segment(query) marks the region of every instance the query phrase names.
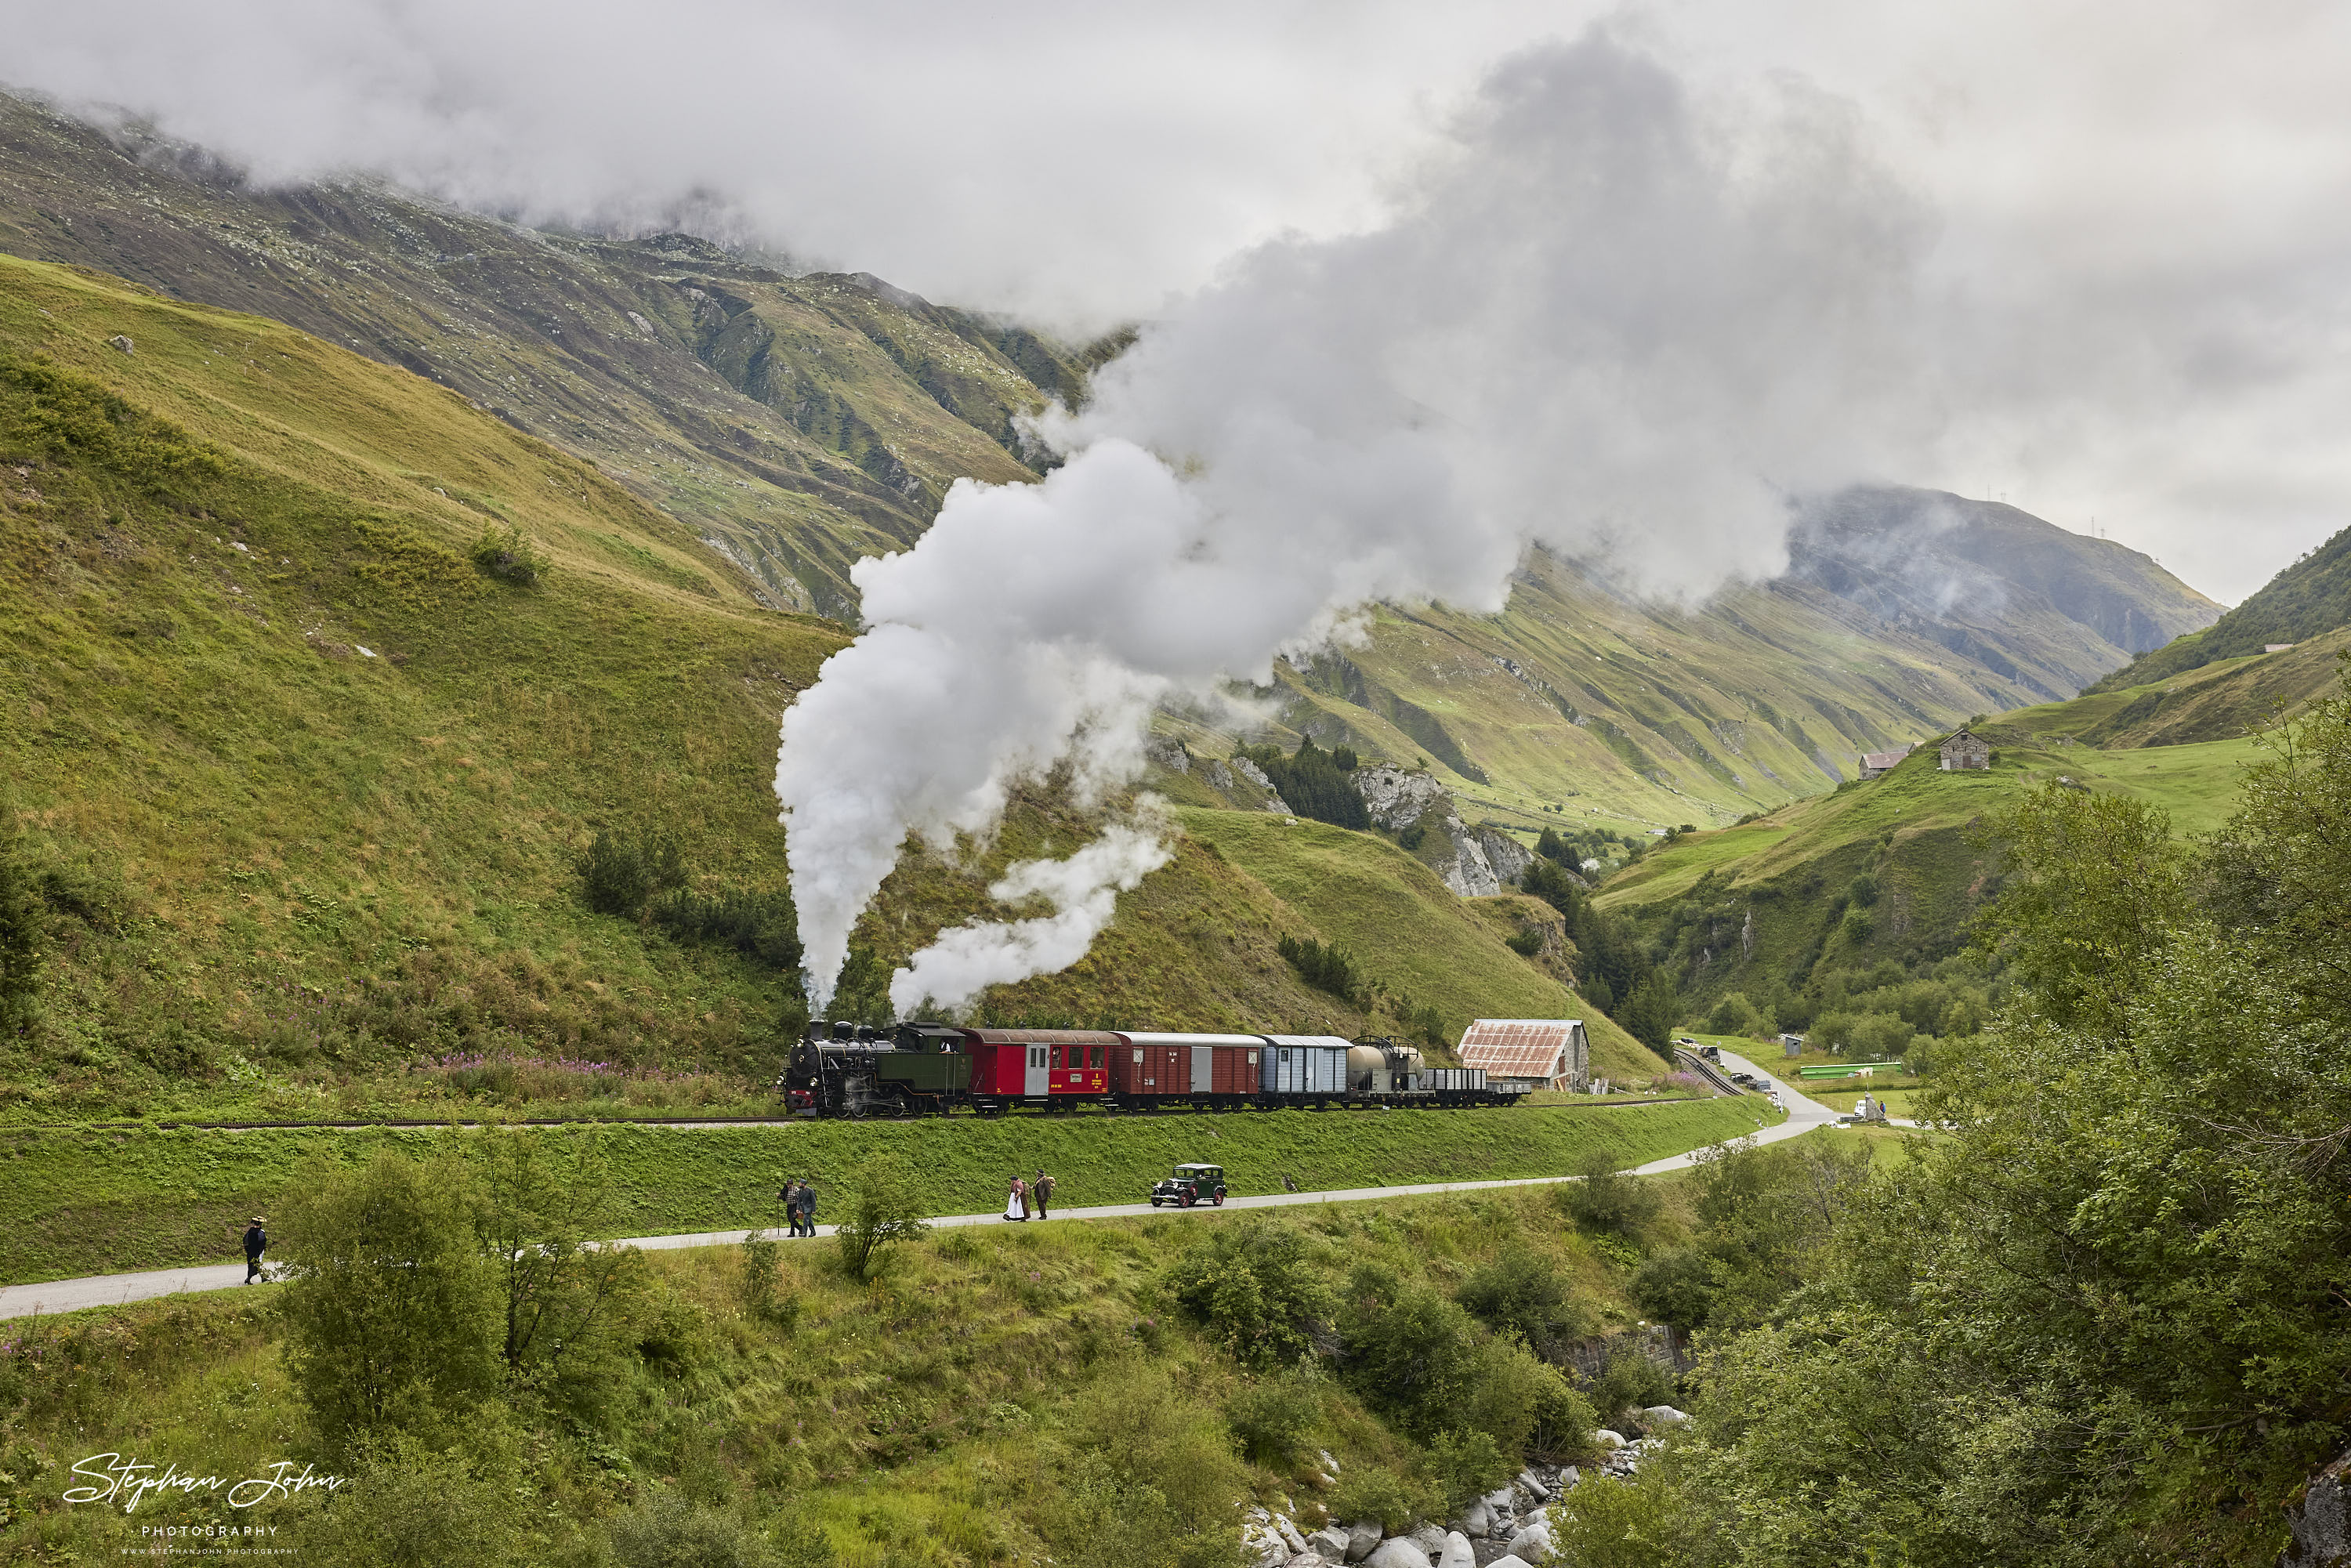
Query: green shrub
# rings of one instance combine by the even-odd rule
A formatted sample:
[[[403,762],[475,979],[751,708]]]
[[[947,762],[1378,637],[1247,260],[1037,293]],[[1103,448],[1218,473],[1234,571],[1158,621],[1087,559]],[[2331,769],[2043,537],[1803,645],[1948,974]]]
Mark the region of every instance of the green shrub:
[[[632,919],[641,918],[653,895],[682,886],[687,877],[676,840],[663,832],[626,834],[606,830],[600,831],[576,863],[585,901],[595,912]]]
[[[1474,1321],[1455,1302],[1427,1285],[1405,1282],[1383,1266],[1359,1263],[1349,1276],[1341,1322],[1343,1376],[1365,1403],[1392,1416],[1407,1433],[1425,1438],[1455,1424],[1457,1410],[1472,1385],[1477,1372],[1479,1334]]]
[[[1521,1466],[1520,1461],[1507,1453],[1490,1434],[1481,1430],[1440,1433],[1428,1446],[1426,1456],[1429,1476],[1441,1495],[1446,1512],[1466,1507],[1471,1500],[1507,1484]]]
[[[471,556],[475,566],[486,575],[517,587],[529,588],[538,586],[551,569],[551,559],[523,535],[517,524],[508,523],[504,528],[488,523],[472,548]]]
[[[1595,1420],[1591,1405],[1556,1368],[1541,1361],[1517,1342],[1491,1339],[1477,1348],[1468,1395],[1458,1405],[1458,1415],[1468,1427],[1489,1436],[1513,1466],[1528,1458],[1562,1458],[1579,1455],[1589,1447]]]
[[[1226,1418],[1246,1458],[1271,1467],[1289,1463],[1301,1452],[1322,1415],[1322,1397],[1309,1374],[1297,1370],[1246,1384],[1227,1402]]]
[[[740,1245],[740,1276],[737,1293],[745,1314],[755,1321],[772,1324],[789,1333],[797,1323],[801,1304],[798,1296],[784,1293],[780,1277],[781,1244],[763,1229],[750,1231]]]
[[[871,1158],[858,1167],[848,1217],[839,1224],[835,1238],[843,1271],[860,1284],[872,1278],[885,1248],[928,1235],[921,1192],[902,1157],[885,1153]]]
[[[1278,951],[1307,984],[1352,1004],[1363,994],[1362,976],[1352,958],[1334,945],[1327,946],[1314,938],[1301,939],[1286,935],[1278,939]]]
[[[444,1568],[455,1563],[491,1568],[541,1559],[530,1551],[517,1525],[510,1479],[486,1474],[460,1450],[436,1451],[407,1434],[386,1434],[364,1446],[349,1483],[310,1512],[287,1523],[287,1532],[299,1542],[300,1561],[328,1568]]]
[[[1530,927],[1506,936],[1505,943],[1512,950],[1523,956],[1532,957],[1541,952],[1543,945],[1543,932],[1537,928]]]
[[[607,1534],[617,1568],[814,1568],[833,1560],[830,1545],[819,1531],[785,1525],[780,1542],[761,1535],[737,1515],[664,1490],[655,1494],[642,1508],[611,1522]]]
[[[1695,1330],[1706,1324],[1722,1284],[1720,1265],[1698,1249],[1678,1249],[1646,1259],[1635,1274],[1630,1288],[1635,1302],[1648,1317],[1687,1330]]]
[[[729,887],[705,893],[682,887],[654,900],[650,912],[654,924],[678,941],[727,946],[779,972],[798,971],[803,956],[797,931],[797,915],[789,893],[779,891],[753,892]]]
[[[292,1280],[281,1301],[288,1365],[298,1389],[330,1449],[343,1449],[371,1432],[445,1430],[456,1415],[496,1386],[498,1322],[496,1279],[475,1249],[469,1203],[470,1172],[451,1156],[423,1163],[386,1151],[360,1169],[313,1168],[281,1201],[275,1249]]]
[[[1346,1521],[1372,1520],[1392,1533],[1403,1531],[1428,1513],[1443,1506],[1444,1500],[1433,1500],[1395,1473],[1373,1463],[1358,1460],[1343,1472],[1328,1505],[1332,1519]]]
[[[1537,1353],[1551,1356],[1586,1331],[1586,1315],[1572,1298],[1552,1258],[1530,1248],[1506,1245],[1505,1249],[1466,1279],[1457,1291],[1457,1299],[1465,1309],[1493,1331],[1523,1338]]]
[[[1168,1294],[1186,1314],[1207,1329],[1228,1353],[1248,1366],[1265,1368],[1293,1363],[1312,1353],[1312,1326],[1328,1319],[1332,1309],[1330,1292],[1310,1260],[1304,1236],[1276,1221],[1216,1226],[1171,1266],[1165,1281]]]
[[[1655,1219],[1660,1206],[1656,1187],[1621,1170],[1616,1157],[1604,1148],[1593,1148],[1579,1163],[1579,1179],[1557,1188],[1559,1207],[1581,1230],[1628,1239],[1643,1230]]]
[[[1608,1357],[1600,1372],[1591,1379],[1584,1391],[1602,1421],[1613,1420],[1626,1409],[1644,1409],[1670,1401],[1675,1396],[1675,1383],[1671,1375],[1651,1358],[1630,1347],[1620,1347]]]
[[[1705,1032],[1717,1035],[1759,1038],[1770,1032],[1770,1024],[1751,1000],[1742,992],[1730,992],[1719,1000],[1705,1020]]]

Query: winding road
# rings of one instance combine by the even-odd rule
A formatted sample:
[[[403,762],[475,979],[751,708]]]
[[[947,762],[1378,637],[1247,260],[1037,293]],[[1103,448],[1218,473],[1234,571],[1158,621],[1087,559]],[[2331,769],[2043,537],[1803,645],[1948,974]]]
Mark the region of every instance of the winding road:
[[[245,1265],[236,1263],[88,1277],[0,1288],[0,1320],[120,1304],[174,1294],[236,1288],[244,1282]],[[1560,1183],[1581,1178],[1566,1176],[1278,1194],[1231,1198],[1224,1209],[1274,1208],[1299,1205],[1366,1201]],[[1837,1113],[1791,1089],[1748,1061],[1726,1051],[1721,1060],[1729,1070],[1748,1071],[1767,1082],[1789,1113],[1788,1120],[1749,1135],[1758,1144],[1780,1143],[1836,1122]],[[750,1232],[734,1230],[621,1239],[608,1244],[654,1250],[737,1244]],[[1157,1212],[1147,1203],[1069,1208],[1055,1212],[1056,1219],[1091,1219],[1144,1216]],[[1633,1175],[1656,1175],[1694,1166],[1703,1148],[1635,1167]],[[933,1218],[931,1225],[943,1228],[1004,1222],[999,1212]],[[832,1235],[834,1226],[818,1226],[819,1237]]]

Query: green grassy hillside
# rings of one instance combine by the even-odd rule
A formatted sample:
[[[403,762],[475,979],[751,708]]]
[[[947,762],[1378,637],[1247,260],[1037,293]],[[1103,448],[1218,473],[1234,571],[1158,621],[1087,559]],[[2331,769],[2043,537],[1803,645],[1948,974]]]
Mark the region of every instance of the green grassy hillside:
[[[2233,738],[2297,714],[2312,701],[2336,689],[2342,652],[2351,645],[2351,627],[2338,627],[2301,641],[2288,651],[2215,659],[2142,685],[2118,685],[2107,680],[2074,700],[2003,713],[1994,729],[2032,745],[2067,738],[2106,748],[2168,747],[2185,743]]]
[[[1878,990],[1931,977],[1980,990],[1981,978],[1940,967],[1960,952],[1970,921],[2001,888],[2002,852],[1982,824],[2033,786],[2062,779],[2090,790],[2126,794],[2165,808],[2181,835],[2215,830],[2231,812],[2241,768],[2256,755],[2252,739],[2110,751],[2077,745],[2029,747],[2002,740],[1989,771],[1941,773],[1933,748],[1924,747],[1878,780],[1855,782],[1729,830],[1685,836],[1648,854],[1603,886],[1594,902],[1639,923],[1658,956],[1676,968],[1693,1018],[1732,991],[1762,1005],[1778,998],[1784,1020],[1801,1024],[1847,990]]]
[[[670,1099],[735,1103],[772,1069],[793,992],[789,961],[588,910],[574,858],[597,832],[674,834],[692,891],[779,909],[786,874],[768,780],[779,713],[841,638],[831,623],[768,612],[674,518],[451,392],[269,321],[181,305],[94,275],[0,258],[0,697],[16,860],[47,890],[55,939],[35,1025],[12,1036],[5,1114],[435,1113],[467,1103],[470,1068],[414,1070],[444,1055],[517,1054],[555,1064],[515,1094],[641,1110]],[[1420,880],[1332,930],[1343,906],[1293,906],[1207,836],[1126,898],[1115,926],[1077,967],[988,998],[998,1012],[1190,1027],[1395,1030],[1405,997],[1447,1019],[1563,1006],[1565,991],[1389,845],[1365,834],[1324,848],[1368,886],[1414,871]],[[861,927],[859,944],[894,963],[945,924],[986,911],[989,871],[1015,855],[1065,851],[1092,827],[1042,791],[1024,796],[1000,837],[950,864],[914,853]],[[1304,987],[1275,949],[1284,935],[1343,939],[1386,989],[1359,1009]],[[499,580],[471,559],[484,529],[512,528],[548,567],[532,587]],[[1438,973],[1422,960],[1432,941],[1452,958]],[[693,1070],[726,1082],[663,1085]]]
[[[2114,671],[2088,689],[2096,694],[2149,685],[2183,672],[2202,669],[2218,662],[2259,655],[2268,644],[2304,643],[2351,626],[2351,528],[2345,529],[2283,570],[2273,580],[2208,628],[2183,635]]]

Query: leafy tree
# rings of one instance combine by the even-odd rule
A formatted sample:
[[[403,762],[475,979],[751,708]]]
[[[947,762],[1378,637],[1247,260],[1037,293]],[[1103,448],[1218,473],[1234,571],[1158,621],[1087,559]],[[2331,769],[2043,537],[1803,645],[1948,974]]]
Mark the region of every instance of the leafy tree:
[[[1458,1305],[1427,1285],[1405,1281],[1378,1264],[1360,1263],[1350,1273],[1339,1327],[1344,1345],[1343,1375],[1364,1402],[1393,1415],[1410,1434],[1426,1438],[1452,1427],[1475,1379],[1479,1338],[1474,1321]]]
[[[1597,1146],[1583,1155],[1578,1164],[1579,1179],[1558,1187],[1558,1203],[1573,1222],[1585,1231],[1629,1239],[1642,1232],[1658,1215],[1660,1205],[1656,1186],[1625,1172],[1613,1153]]]
[[[597,1417],[620,1380],[613,1364],[621,1349],[618,1333],[632,1300],[643,1290],[643,1258],[634,1249],[597,1247],[592,1239],[604,1232],[612,1189],[600,1138],[593,1132],[559,1138],[494,1128],[474,1144],[475,1239],[496,1277],[503,1318],[499,1351],[510,1385],[538,1388],[581,1416]]]
[[[290,1189],[280,1204],[276,1247],[291,1280],[281,1303],[293,1379],[329,1447],[342,1451],[365,1433],[382,1430],[437,1431],[496,1385],[497,1281],[475,1248],[471,1221],[471,1172],[452,1156],[420,1162],[387,1151],[356,1170],[315,1168]]]
[[[849,1215],[838,1227],[835,1239],[845,1274],[861,1283],[872,1278],[885,1248],[925,1236],[931,1229],[924,1217],[920,1192],[902,1158],[886,1153],[869,1159],[857,1168]]]
[[[1287,1226],[1269,1222],[1216,1227],[1172,1264],[1165,1280],[1168,1293],[1183,1311],[1218,1339],[1226,1351],[1246,1365],[1262,1368],[1293,1364],[1312,1353],[1314,1327],[1331,1319],[1332,1298],[1310,1259],[1304,1236]]]

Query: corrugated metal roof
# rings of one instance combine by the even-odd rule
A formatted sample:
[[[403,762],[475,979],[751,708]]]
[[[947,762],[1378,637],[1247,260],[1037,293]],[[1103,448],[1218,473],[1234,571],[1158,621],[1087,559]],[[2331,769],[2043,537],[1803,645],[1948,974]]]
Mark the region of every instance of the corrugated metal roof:
[[[1569,1071],[1573,1063],[1562,1058],[1572,1050],[1574,1031],[1581,1027],[1581,1020],[1474,1019],[1462,1039],[1458,1055],[1464,1067],[1483,1067],[1495,1077],[1551,1078]]]

